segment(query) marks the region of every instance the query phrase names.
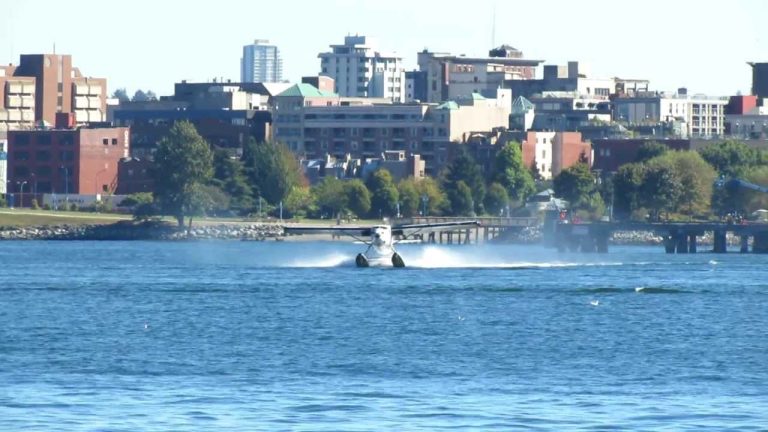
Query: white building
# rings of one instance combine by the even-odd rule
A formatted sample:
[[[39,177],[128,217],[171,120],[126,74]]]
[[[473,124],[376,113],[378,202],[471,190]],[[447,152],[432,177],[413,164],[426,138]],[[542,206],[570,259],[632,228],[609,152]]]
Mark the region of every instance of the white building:
[[[318,55],[321,60],[321,70],[320,75],[329,76],[335,80],[335,92],[342,96],[349,97],[368,97],[383,98],[397,102],[403,102],[405,98],[405,73],[402,63],[402,58],[393,53],[386,53],[378,51],[376,41],[372,38],[364,36],[346,36],[342,45],[331,45],[332,52],[325,52]]]
[[[282,82],[282,60],[278,47],[270,44],[268,40],[262,40],[256,39],[253,44],[243,46],[243,56],[241,59],[241,82]]]
[[[724,116],[727,99],[700,95],[690,95],[678,92],[674,94],[666,93],[650,92],[646,93],[639,93],[632,97],[621,97],[614,99],[613,104],[614,109],[613,116],[614,120],[638,125],[678,120],[686,123],[688,136],[695,137],[712,137],[723,136],[725,132]]]

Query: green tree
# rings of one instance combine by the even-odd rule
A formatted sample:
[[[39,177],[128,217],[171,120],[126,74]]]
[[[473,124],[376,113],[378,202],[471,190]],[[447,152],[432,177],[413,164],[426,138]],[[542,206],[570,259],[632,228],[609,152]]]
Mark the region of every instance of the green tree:
[[[673,164],[668,159],[662,158],[655,158],[648,162],[644,175],[643,181],[640,187],[640,198],[642,206],[650,210],[652,220],[659,220],[662,213],[674,211],[678,207],[683,191],[683,186]]]
[[[509,197],[505,188],[500,183],[494,182],[489,186],[485,200],[485,209],[491,214],[498,217],[509,204]]]
[[[668,152],[669,148],[663,144],[655,141],[649,141],[651,142],[644,143],[638,150],[635,160],[635,162],[640,163],[645,162],[656,157],[661,156]]]
[[[388,170],[382,168],[375,171],[367,180],[366,185],[371,193],[371,217],[391,216],[396,214],[396,209],[399,197],[397,189]]]
[[[458,193],[458,185],[461,180],[470,190],[475,213],[482,213],[485,194],[485,188],[483,176],[480,167],[468,152],[461,145],[452,161],[445,170],[444,175],[443,187],[449,199],[463,199],[463,192]],[[452,201],[449,208],[453,209],[462,208],[463,203],[454,204]]]
[[[521,147],[520,143],[513,141],[505,144],[503,148],[498,151],[495,159],[493,180],[501,184],[507,191],[509,197],[513,200],[522,204],[528,196],[534,193],[535,189],[534,179],[531,172],[533,169],[538,174],[538,168],[534,166],[532,169],[527,169],[523,163]]]
[[[353,179],[344,182],[343,189],[346,196],[346,201],[348,209],[357,216],[361,218],[365,216],[371,209],[371,194],[368,189],[362,181],[358,179]]]
[[[419,214],[421,203],[420,193],[418,186],[419,181],[412,177],[402,179],[397,185],[399,197],[401,214],[406,217],[412,217]]]
[[[697,152],[689,151],[676,151],[667,153],[659,158],[666,160],[672,166],[681,186],[679,198],[675,205],[675,209],[681,213],[691,216],[698,214],[708,213],[711,205],[712,188],[716,177],[716,172]]]
[[[114,91],[112,98],[119,99],[117,100],[121,103],[128,102],[131,100],[130,99],[125,88],[119,88]]]
[[[729,141],[731,140],[709,145],[701,149],[700,153],[704,160],[714,167],[719,174],[728,178],[737,178],[742,177],[750,168],[766,163],[764,154],[760,151],[749,147],[740,141]]]
[[[347,207],[347,195],[342,181],[332,176],[328,176],[311,188],[311,192],[321,214],[327,214],[331,217],[339,216]]]
[[[219,188],[229,195],[231,201],[230,205],[233,210],[241,213],[245,213],[254,207],[253,191],[245,174],[243,164],[239,159],[231,157],[229,152],[223,149],[218,149],[214,152],[213,167],[213,177],[211,184]]]
[[[288,213],[291,218],[304,217],[315,210],[315,207],[312,194],[310,188],[306,186],[296,186],[288,194],[284,201],[284,210]]]
[[[294,155],[284,144],[271,142],[257,144],[255,140],[251,139],[244,149],[243,156],[243,162],[245,166],[245,172],[255,189],[255,193],[267,200],[270,204],[277,205],[283,201],[293,188],[305,184],[301,169]]]
[[[553,183],[555,195],[568,201],[571,207],[575,209],[586,209],[591,199],[591,195],[597,191],[595,179],[587,165],[583,163],[578,163],[562,171],[554,178]]]
[[[451,211],[454,216],[475,216],[473,199],[472,196],[472,192],[470,188],[463,180],[459,180],[456,185],[456,188],[449,191],[449,198],[451,205]]]
[[[425,202],[426,204],[426,212],[425,216],[430,215],[435,216],[442,215],[449,210],[449,201],[445,192],[434,178],[426,177],[416,182],[416,187],[419,195],[420,203],[420,208],[423,213]]]
[[[208,144],[197,132],[193,124],[186,121],[175,122],[167,136],[161,139],[154,155],[155,164],[153,174],[155,185],[155,198],[162,212],[174,216],[179,226],[183,226],[185,216],[192,215],[199,206],[200,186],[206,184],[212,176],[212,155]]]

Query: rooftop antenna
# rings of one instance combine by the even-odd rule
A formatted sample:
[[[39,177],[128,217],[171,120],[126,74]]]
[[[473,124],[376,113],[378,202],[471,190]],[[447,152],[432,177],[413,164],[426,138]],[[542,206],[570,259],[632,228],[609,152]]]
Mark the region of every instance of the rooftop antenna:
[[[56,52],[56,44],[54,40],[53,45],[53,53],[55,56]]]

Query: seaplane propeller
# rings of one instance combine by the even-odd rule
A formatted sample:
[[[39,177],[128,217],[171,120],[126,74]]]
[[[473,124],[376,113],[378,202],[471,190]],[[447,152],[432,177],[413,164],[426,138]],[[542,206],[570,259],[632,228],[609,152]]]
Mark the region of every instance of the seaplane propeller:
[[[357,255],[355,261],[357,267],[388,266],[400,268],[405,267],[405,262],[399,253],[395,249],[396,244],[424,233],[480,226],[478,221],[458,221],[437,223],[392,225],[384,224],[364,227],[360,226],[329,226],[307,225],[290,225],[283,228],[286,235],[309,234],[328,234],[349,236],[368,246],[366,250]]]

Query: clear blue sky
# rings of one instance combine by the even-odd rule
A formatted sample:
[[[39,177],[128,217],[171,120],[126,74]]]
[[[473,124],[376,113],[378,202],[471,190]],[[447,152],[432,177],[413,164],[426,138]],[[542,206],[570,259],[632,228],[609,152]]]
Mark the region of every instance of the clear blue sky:
[[[383,50],[399,52],[409,69],[416,67],[416,52],[423,49],[481,56],[490,48],[492,15],[496,11],[496,45],[507,43],[523,51],[525,56],[559,64],[572,59],[587,63],[593,75],[650,79],[652,89],[671,90],[687,85],[691,92],[724,95],[749,92],[751,77],[746,61],[768,61],[768,32],[761,21],[768,17],[768,0],[646,0],[642,1],[600,0],[587,1],[559,0],[520,1],[514,0],[474,0],[466,3],[434,0],[337,0],[219,1],[135,0],[128,2],[96,0],[11,0],[0,2],[0,62],[18,63],[19,53],[51,53],[55,42],[57,53],[68,53],[85,74],[108,78],[110,91],[118,87],[150,89],[161,95],[172,93],[173,83],[182,79],[205,81],[217,76],[238,80],[242,46],[257,38],[269,39],[282,49],[285,78],[294,81],[319,72],[318,53],[343,40],[344,35],[357,33],[378,37]]]

